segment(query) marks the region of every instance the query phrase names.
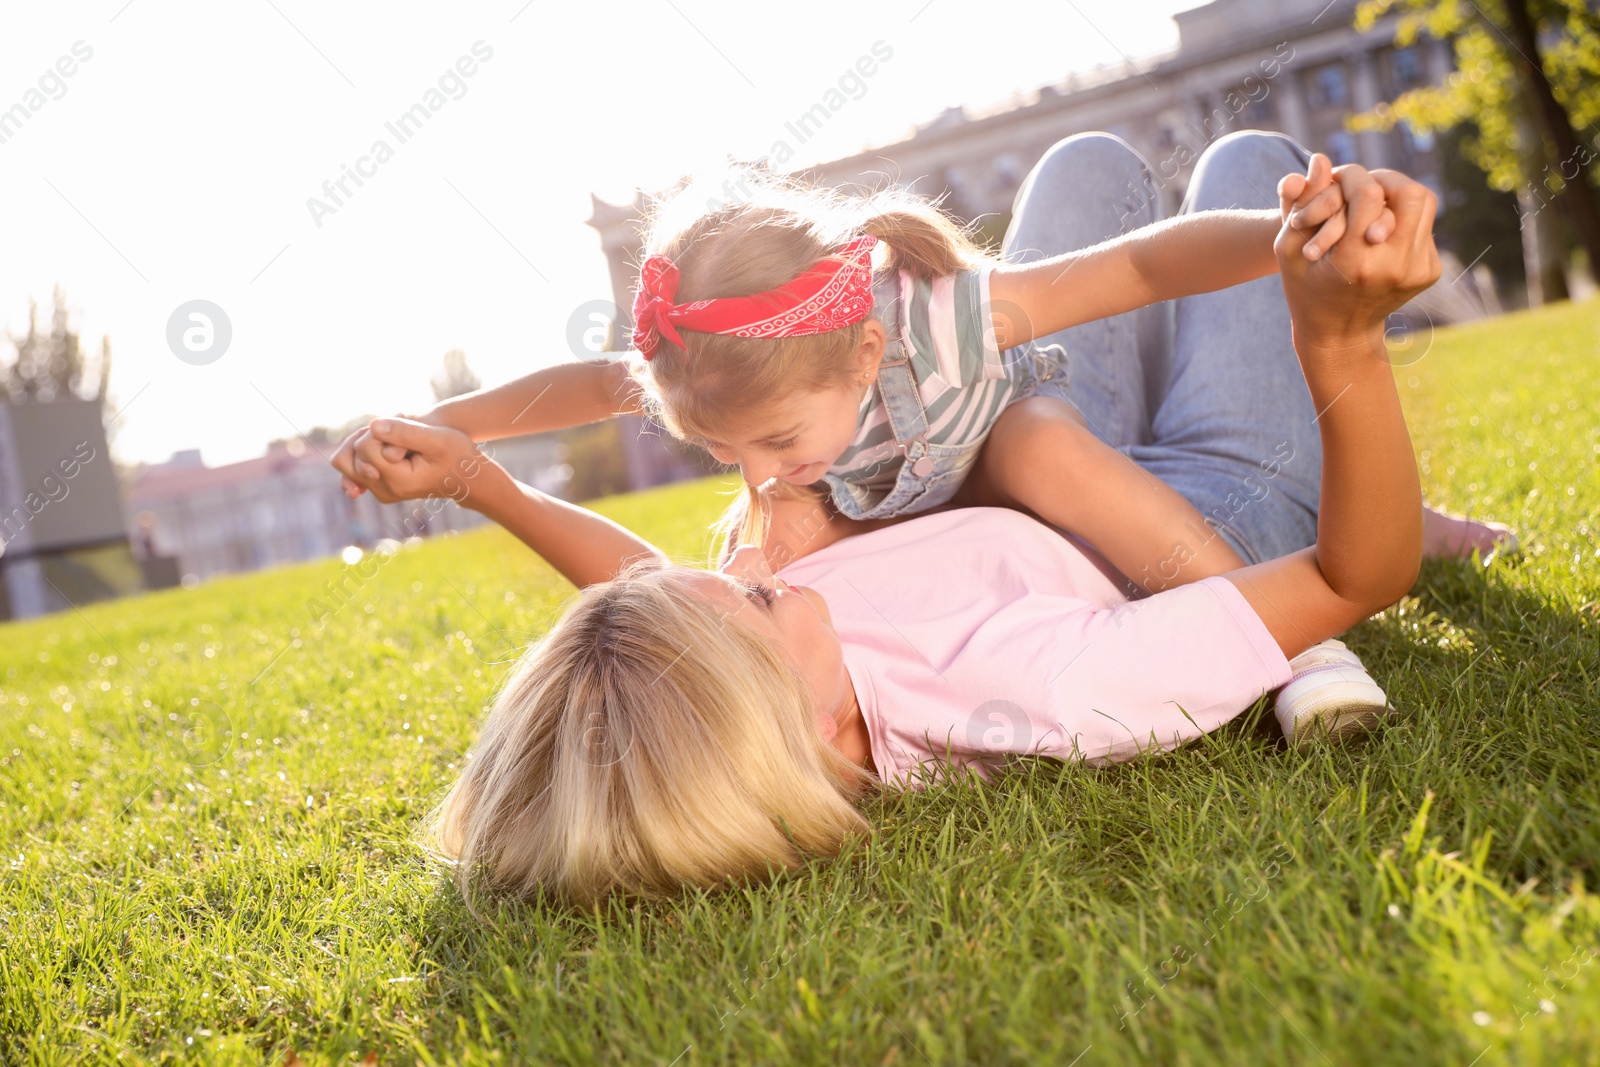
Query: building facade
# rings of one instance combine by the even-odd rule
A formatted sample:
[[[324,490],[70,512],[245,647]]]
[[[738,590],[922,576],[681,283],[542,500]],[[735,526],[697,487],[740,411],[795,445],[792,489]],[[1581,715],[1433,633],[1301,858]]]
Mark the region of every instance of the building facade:
[[[942,196],[953,215],[978,222],[996,239],[1003,232],[1022,179],[1050,146],[1074,133],[1103,130],[1125,139],[1150,162],[1167,215],[1180,206],[1195,161],[1206,144],[1234,130],[1257,128],[1283,132],[1334,160],[1402,170],[1442,195],[1441,164],[1434,139],[1399,126],[1388,132],[1349,133],[1344,119],[1414,87],[1439,82],[1454,68],[1449,45],[1426,38],[1407,48],[1395,48],[1393,15],[1363,35],[1351,26],[1357,0],[1218,0],[1176,15],[1180,42],[1173,52],[1079,74],[987,108],[951,108],[901,141],[807,168],[805,175],[826,186],[878,188],[890,183],[929,196]],[[600,234],[618,307],[628,308],[640,246],[638,227],[645,206],[642,194],[628,205],[596,201],[590,223]]]
[[[118,480],[109,454],[99,401],[72,399],[14,404],[0,400],[0,620],[31,617],[137,591],[143,587],[143,576],[131,553],[119,501]]]
[[[185,584],[216,576],[333,555],[348,546],[368,548],[385,539],[402,540],[473,528],[486,522],[480,514],[443,499],[382,505],[368,493],[349,500],[327,461],[333,445],[296,439],[274,443],[262,457],[222,466],[205,467],[198,451],[181,452],[165,463],[140,466],[128,482],[126,498],[127,525],[140,560],[173,559]],[[559,442],[549,435],[533,435],[484,444],[483,449],[520,481],[558,496],[570,477]]]

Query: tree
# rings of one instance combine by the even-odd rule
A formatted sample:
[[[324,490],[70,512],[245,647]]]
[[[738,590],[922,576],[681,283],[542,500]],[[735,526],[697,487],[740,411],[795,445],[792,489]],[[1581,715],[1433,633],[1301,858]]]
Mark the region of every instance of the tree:
[[[1517,197],[1509,193],[1491,188],[1484,173],[1464,157],[1460,142],[1477,134],[1476,125],[1469,120],[1442,135],[1437,142],[1444,190],[1435,230],[1442,246],[1452,249],[1465,264],[1475,262],[1489,268],[1502,294],[1521,288],[1526,280]]]
[[[14,358],[0,366],[0,396],[14,403],[48,402],[68,399],[107,400],[111,358],[110,338],[102,337],[98,359],[85,356],[79,334],[72,326],[65,295],[59,286],[53,290],[49,332],[40,331],[38,303],[30,298],[28,328],[26,335],[10,334],[8,338],[15,352]]]
[[[1592,131],[1600,113],[1600,17],[1581,0],[1363,0],[1357,11],[1355,27],[1365,32],[1392,9],[1400,12],[1394,43],[1405,47],[1422,34],[1453,42],[1457,70],[1441,84],[1412,90],[1352,120],[1354,128],[1387,130],[1401,120],[1420,132],[1444,131],[1470,121],[1475,130],[1460,141],[1466,157],[1486,173],[1492,189],[1521,192],[1534,212],[1557,203],[1574,238],[1588,257],[1591,272],[1600,276],[1600,212],[1594,187],[1600,175],[1600,137],[1586,144],[1577,131]]]
[[[460,349],[452,349],[445,354],[441,371],[431,379],[430,383],[436,400],[441,402],[452,397],[477,390],[481,387],[481,380],[468,366],[465,353]]]

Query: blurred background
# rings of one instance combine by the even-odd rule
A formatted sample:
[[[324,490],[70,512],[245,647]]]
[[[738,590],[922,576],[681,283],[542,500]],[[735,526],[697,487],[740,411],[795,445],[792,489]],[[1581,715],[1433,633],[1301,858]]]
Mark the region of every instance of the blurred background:
[[[115,0],[98,5],[7,7],[0,22],[0,194],[6,224],[0,286],[0,618],[27,617],[117,595],[463,529],[480,521],[452,504],[390,506],[345,498],[326,459],[352,426],[559,363],[622,349],[645,198],[734,158],[855,188],[896,184],[932,196],[998,243],[1020,183],[1049,145],[1073,133],[1104,129],[1125,138],[1149,160],[1167,212],[1176,210],[1204,145],[1236,129],[1278,129],[1341,162],[1402,169],[1437,191],[1444,275],[1396,324],[1447,323],[1588,295],[1600,253],[1600,4],[1569,1],[1128,0],[1112,5],[924,0],[870,6],[823,0],[784,13],[711,0],[619,4],[316,5],[280,0],[218,5]],[[516,477],[547,491],[580,500],[694,476],[711,468],[637,419],[489,445]]]

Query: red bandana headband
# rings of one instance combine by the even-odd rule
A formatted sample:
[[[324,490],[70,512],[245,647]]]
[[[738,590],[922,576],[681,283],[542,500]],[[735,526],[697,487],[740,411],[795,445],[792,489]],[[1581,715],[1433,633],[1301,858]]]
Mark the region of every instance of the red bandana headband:
[[[778,288],[749,296],[705,300],[674,304],[679,281],[679,269],[668,257],[654,253],[642,261],[640,285],[633,304],[633,345],[647,361],[653,358],[661,336],[684,348],[678,329],[754,338],[802,336],[827,332],[860,322],[873,308],[870,254],[878,239],[870,234],[853,238],[834,256],[819,261],[801,275]]]

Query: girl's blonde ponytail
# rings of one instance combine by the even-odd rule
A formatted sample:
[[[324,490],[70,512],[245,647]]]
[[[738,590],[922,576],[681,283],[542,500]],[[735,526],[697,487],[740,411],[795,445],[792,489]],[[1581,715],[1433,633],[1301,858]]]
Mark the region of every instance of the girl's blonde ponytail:
[[[873,195],[862,204],[864,216],[859,224],[860,231],[877,237],[889,248],[885,266],[890,271],[905,270],[920,278],[935,278],[975,267],[990,258],[972,239],[966,230],[928,201],[897,191],[886,191]]]

